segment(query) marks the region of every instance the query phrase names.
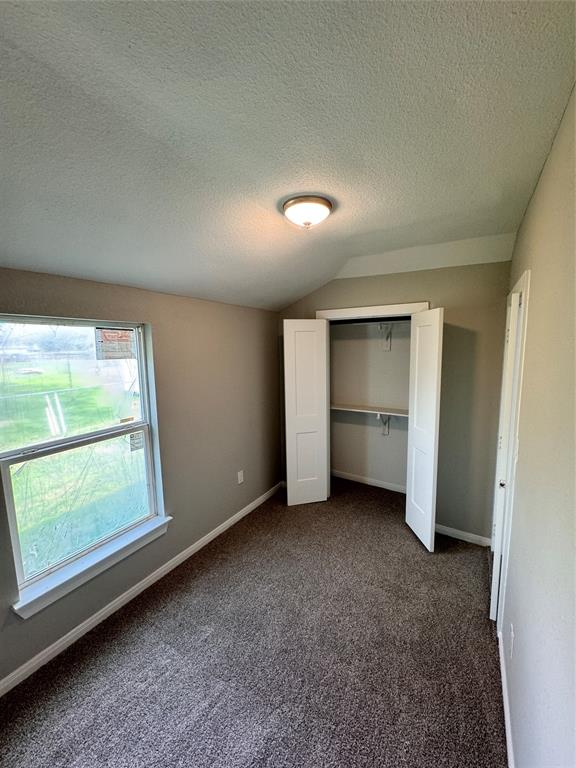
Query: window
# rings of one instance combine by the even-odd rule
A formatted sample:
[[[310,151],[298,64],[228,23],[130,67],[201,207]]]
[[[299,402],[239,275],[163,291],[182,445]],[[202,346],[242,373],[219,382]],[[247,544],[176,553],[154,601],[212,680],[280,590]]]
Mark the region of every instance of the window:
[[[107,556],[129,544],[132,550],[139,534],[150,537],[159,530],[156,524],[168,521],[160,512],[155,490],[155,461],[151,433],[147,375],[142,326],[31,318],[0,317],[0,466],[20,592],[37,596],[57,585],[60,593],[67,576],[82,574],[83,567],[102,570],[99,552],[106,551]]]

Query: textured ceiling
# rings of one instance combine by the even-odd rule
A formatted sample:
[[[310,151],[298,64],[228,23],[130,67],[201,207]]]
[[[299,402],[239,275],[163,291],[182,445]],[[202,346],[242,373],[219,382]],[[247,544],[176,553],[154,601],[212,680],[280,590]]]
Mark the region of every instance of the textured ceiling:
[[[0,265],[79,276],[255,306],[279,308],[334,277],[348,259],[412,246],[515,231],[548,151],[574,79],[574,4],[566,2],[355,2],[0,2],[0,163]],[[282,198],[300,192],[328,193],[337,203],[335,214],[315,231],[300,231],[281,218],[276,207]]]

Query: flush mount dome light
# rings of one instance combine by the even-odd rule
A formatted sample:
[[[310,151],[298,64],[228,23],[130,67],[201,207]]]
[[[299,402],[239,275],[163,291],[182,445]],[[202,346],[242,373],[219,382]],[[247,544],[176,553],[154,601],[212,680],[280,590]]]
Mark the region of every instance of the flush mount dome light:
[[[332,210],[332,203],[326,198],[319,196],[302,196],[292,198],[286,201],[283,206],[284,215],[293,223],[298,226],[303,228],[308,229],[324,221],[330,214]]]

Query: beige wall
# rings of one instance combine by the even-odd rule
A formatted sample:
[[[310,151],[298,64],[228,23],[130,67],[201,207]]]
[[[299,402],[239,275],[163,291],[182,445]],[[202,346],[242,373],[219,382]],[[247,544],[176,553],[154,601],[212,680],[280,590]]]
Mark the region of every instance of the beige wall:
[[[574,373],[575,351],[575,212],[574,99],[573,95],[519,232],[512,262],[511,285],[528,269],[531,277],[519,434],[519,452],[503,630],[515,755],[517,768],[570,768],[576,764],[575,677],[575,528]],[[514,646],[512,659],[510,624],[514,625]]]
[[[277,314],[268,312],[99,283],[0,269],[0,312],[147,322],[152,326],[160,441],[166,510],[174,517],[167,534],[26,621],[13,614],[9,607],[17,596],[5,515],[0,514],[0,679],[273,486],[279,479],[279,403]],[[245,470],[245,484],[237,485],[238,469]]]
[[[509,263],[505,262],[377,276],[334,280],[281,312],[284,318],[312,318],[318,309],[423,301],[430,301],[432,307],[445,306],[444,346],[440,433],[437,520],[443,525],[489,537],[491,533],[492,502],[501,371],[505,318],[505,305],[509,279]]]

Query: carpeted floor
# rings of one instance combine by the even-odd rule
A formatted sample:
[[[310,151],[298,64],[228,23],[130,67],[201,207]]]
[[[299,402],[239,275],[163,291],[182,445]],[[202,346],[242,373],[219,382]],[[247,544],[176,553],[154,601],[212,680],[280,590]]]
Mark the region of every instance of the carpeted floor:
[[[337,480],[329,503],[287,508],[280,493],[129,604],[0,701],[0,763],[3,768],[209,768],[468,768],[499,768],[507,766],[497,646],[492,624],[488,619],[488,561],[485,549],[437,536],[437,553],[428,555],[403,523],[403,495]]]

